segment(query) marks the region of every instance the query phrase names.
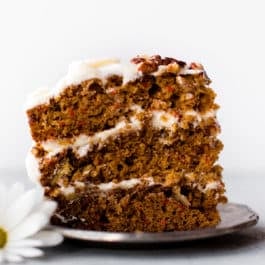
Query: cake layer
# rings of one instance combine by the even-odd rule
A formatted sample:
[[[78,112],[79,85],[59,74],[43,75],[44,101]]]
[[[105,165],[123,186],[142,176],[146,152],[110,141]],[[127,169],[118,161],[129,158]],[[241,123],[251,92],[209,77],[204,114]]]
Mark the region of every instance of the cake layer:
[[[60,195],[57,199],[59,206],[56,213],[52,219],[52,223],[56,225],[62,225],[74,228],[105,231],[119,231],[123,232],[140,231],[156,232],[163,231],[188,230],[212,226],[216,225],[220,219],[219,215],[215,207],[190,207],[175,199],[174,189],[170,187],[163,187],[159,185],[145,186],[139,185],[128,190],[120,189],[115,189],[108,192],[100,191],[90,188],[84,193],[80,192],[76,193],[70,199]],[[207,201],[215,201],[214,193],[206,198],[202,193],[193,191],[193,195],[200,204],[207,205]]]
[[[105,81],[93,78],[89,75],[83,82],[76,84],[71,84],[60,91],[60,93],[52,96],[48,100],[34,106],[30,106],[27,112],[29,120],[32,135],[35,141],[45,141],[48,139],[73,137],[82,134],[90,135],[112,127],[118,122],[121,116],[128,117],[133,111],[130,107],[136,104],[145,111],[158,110],[169,110],[179,115],[186,111],[193,111],[203,113],[217,109],[218,106],[214,103],[215,93],[208,87],[209,79],[199,65],[191,65],[185,68],[175,62],[167,65],[159,65],[161,70],[149,73],[142,73],[141,63],[137,63],[139,75],[137,79],[130,80],[125,83],[123,81],[124,76],[110,75]],[[188,69],[192,67],[200,69]],[[175,71],[170,69],[176,67]]]

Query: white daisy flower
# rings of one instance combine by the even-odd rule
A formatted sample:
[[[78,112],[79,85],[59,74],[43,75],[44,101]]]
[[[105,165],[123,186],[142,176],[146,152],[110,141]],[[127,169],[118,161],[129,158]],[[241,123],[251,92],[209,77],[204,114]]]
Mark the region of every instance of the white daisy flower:
[[[44,198],[43,190],[38,187],[24,192],[24,186],[18,182],[9,189],[4,185],[0,183],[0,264],[6,261],[11,262],[21,262],[24,258],[33,257],[37,257],[43,255],[43,251],[36,247],[54,246],[62,242],[63,238],[60,234],[54,231],[39,231],[42,229],[48,224],[51,216],[56,208],[56,203],[52,201],[49,201]]]

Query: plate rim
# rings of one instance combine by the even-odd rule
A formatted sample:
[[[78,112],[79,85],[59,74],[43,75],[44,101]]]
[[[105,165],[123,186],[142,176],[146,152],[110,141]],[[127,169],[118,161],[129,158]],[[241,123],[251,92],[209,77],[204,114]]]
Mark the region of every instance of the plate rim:
[[[89,242],[102,243],[109,244],[107,243],[120,244],[149,244],[179,242],[191,241],[210,238],[217,237],[237,232],[243,229],[248,228],[257,224],[259,220],[259,215],[247,205],[239,203],[228,202],[228,203],[222,205],[218,205],[218,207],[226,208],[230,206],[245,209],[249,214],[248,220],[245,220],[237,224],[224,227],[219,227],[222,221],[218,225],[214,227],[197,229],[193,230],[185,231],[157,232],[110,232],[106,231],[84,230],[64,227],[60,226],[51,225],[48,227],[62,234],[65,238]]]

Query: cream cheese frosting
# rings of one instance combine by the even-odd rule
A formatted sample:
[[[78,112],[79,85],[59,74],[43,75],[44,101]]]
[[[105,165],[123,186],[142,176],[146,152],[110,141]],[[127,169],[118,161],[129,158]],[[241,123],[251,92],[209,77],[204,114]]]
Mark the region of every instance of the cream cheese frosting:
[[[155,184],[154,179],[153,177],[146,177],[144,178],[132,178],[127,180],[123,180],[119,182],[115,182],[111,181],[106,183],[96,184],[98,185],[88,183],[87,186],[94,187],[95,187],[105,192],[115,189],[119,188],[122,189],[129,189],[134,187],[137,185],[145,182],[148,186],[154,185]],[[74,182],[74,183],[67,186],[61,185],[60,188],[60,192],[66,196],[67,196],[74,193],[77,187],[78,188],[85,188],[86,186],[83,182],[81,187],[78,181]]]
[[[175,115],[169,112],[167,112],[163,110],[156,110],[152,112],[152,124],[154,128],[161,129],[167,128],[168,129],[173,130],[174,125],[177,125],[181,127],[181,121],[178,115]],[[215,110],[211,110],[204,113],[201,113],[197,111],[193,110],[186,110],[182,115],[186,117],[190,116],[194,117],[194,121],[193,124],[195,128],[201,121],[206,120],[210,118],[215,118],[216,116],[216,112]]]
[[[71,141],[66,143],[62,143],[57,140],[48,140],[40,144],[48,154],[47,155],[47,159],[61,152],[67,148],[72,148],[75,153],[80,157],[82,157],[86,155],[88,151],[91,151],[94,145],[98,145],[98,149],[100,149],[104,146],[105,142],[109,140],[110,138],[114,138],[120,135],[120,134],[132,131],[137,131],[141,130],[142,126],[141,121],[137,118],[137,114],[143,112],[143,110],[140,106],[136,105],[132,105],[130,109],[134,110],[136,114],[129,118],[129,122],[125,121],[120,121],[112,128],[98,132],[91,136],[89,136],[82,134],[69,140]]]
[[[179,123],[179,118],[176,116],[175,116],[168,112],[161,110],[157,110],[152,112],[152,123],[153,127],[159,129],[168,128],[172,128],[173,125]]]
[[[139,65],[135,64],[131,62],[124,62],[118,59],[114,58],[104,59],[98,60],[94,59],[90,59],[79,61],[74,62],[69,65],[67,74],[60,80],[57,83],[53,88],[43,87],[30,94],[27,100],[26,104],[25,109],[30,109],[34,107],[39,105],[48,103],[51,98],[59,95],[64,89],[70,85],[75,85],[87,80],[94,78],[101,79],[104,83],[109,76],[114,75],[118,75],[123,77],[123,84],[133,81],[142,76],[143,74],[139,69]],[[203,69],[189,69],[187,64],[179,73],[181,75],[187,75],[198,74],[204,71]],[[167,66],[160,65],[157,71],[150,73],[155,76],[161,74],[167,70]]]
[[[88,60],[74,62],[70,64],[66,76],[61,79],[57,83],[54,87],[50,89],[46,87],[45,88],[41,88],[34,92],[28,97],[26,105],[26,110],[38,105],[48,103],[49,99],[60,94],[66,86],[78,84],[86,80],[94,78],[98,78],[105,82],[106,78],[112,75],[118,75],[123,77],[123,83],[135,80],[143,74],[137,70],[137,65],[132,63],[128,63],[122,62],[117,59],[112,59],[92,60],[90,59]]]
[[[155,182],[153,177],[146,177],[144,178],[134,178],[126,180],[123,180],[119,182],[115,182],[111,181],[106,183],[96,184],[98,185],[92,184],[87,184],[89,186],[98,188],[102,191],[106,191],[105,192],[119,188],[122,189],[129,189],[134,187],[139,184],[141,184],[145,182],[148,186],[151,186],[155,184],[161,185],[165,185],[164,184],[159,182]],[[204,188],[202,187],[198,184],[194,184],[194,186],[198,188],[202,193],[206,193],[209,190],[216,190],[221,185],[221,181],[213,181],[208,183],[207,183],[205,187]],[[62,185],[61,184],[60,191],[60,192],[66,196],[67,196],[75,192],[76,187],[79,188],[85,188],[86,185],[84,185],[80,186],[76,181],[73,185],[70,185],[66,187]]]
[[[104,191],[106,191],[118,188],[127,189],[133,188],[135,186],[145,181],[147,181],[147,182],[149,186],[154,184],[154,179],[151,177],[147,178],[133,178],[128,180],[124,180],[120,182],[116,183],[112,182],[104,183],[102,183],[96,186],[101,190]]]
[[[39,162],[38,158],[35,157],[32,153],[31,149],[30,149],[27,154],[25,162],[26,168],[29,178],[33,183],[37,183],[38,185],[40,175],[41,175],[39,168]]]
[[[61,143],[56,140],[47,140],[41,144],[44,150],[48,152],[47,159],[61,152],[67,148],[72,148],[75,153],[80,157],[86,156],[87,152],[92,150],[93,146],[98,144],[98,149],[101,149],[104,145],[104,144],[109,138],[114,137],[114,138],[122,133],[136,130],[140,130],[141,126],[140,122],[135,117],[131,117],[130,122],[120,121],[122,122],[117,123],[115,127],[113,128],[96,133],[92,136],[88,136],[84,134],[77,136],[72,143]]]
[[[92,150],[94,145],[98,145],[98,149],[101,149],[104,145],[110,138],[114,138],[120,135],[120,134],[132,131],[140,131],[142,127],[141,121],[137,118],[137,114],[130,117],[129,122],[125,121],[121,121],[116,124],[113,128],[105,130],[98,132],[91,136],[89,136],[82,134],[71,139],[67,142],[63,142],[58,140],[48,140],[40,144],[48,154],[47,154],[46,158],[50,158],[68,148],[72,148],[73,151],[80,157],[86,156],[87,152]],[[182,126],[179,118],[168,112],[160,110],[156,110],[151,112],[152,118],[152,126],[160,130],[162,129],[166,129],[173,133],[177,126]],[[202,120],[210,118],[214,118],[216,114],[215,111],[209,111],[203,114],[201,114],[195,111],[191,110],[192,111],[187,111],[182,115],[196,117],[193,123],[196,127]],[[135,105],[130,108],[139,113],[143,112],[140,106]]]

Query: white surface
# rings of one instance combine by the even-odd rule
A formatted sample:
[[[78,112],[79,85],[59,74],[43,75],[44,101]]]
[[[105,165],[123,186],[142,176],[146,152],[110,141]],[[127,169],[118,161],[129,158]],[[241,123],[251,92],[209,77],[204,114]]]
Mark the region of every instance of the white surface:
[[[177,245],[173,245],[162,248],[154,249],[127,250],[98,248],[84,244],[80,244],[76,241],[67,241],[57,247],[49,249],[45,249],[46,256],[41,259],[31,260],[26,264],[33,265],[49,264],[52,265],[70,265],[74,264],[81,265],[113,265],[156,264],[171,265],[169,264],[194,265],[209,264],[222,265],[226,264],[230,265],[247,265],[251,264],[260,265],[264,265],[265,255],[265,208],[263,196],[265,183],[264,172],[253,174],[246,172],[232,172],[226,172],[229,177],[226,181],[228,191],[228,195],[231,202],[243,203],[248,205],[260,215],[260,220],[257,226],[246,230],[236,234],[209,240]],[[5,172],[0,171],[1,178],[8,182],[14,182],[15,180],[26,181],[25,172],[10,170]]]
[[[228,169],[257,170],[265,167],[264,158],[265,141],[264,102],[265,91],[264,84],[265,39],[264,30],[265,19],[264,12],[264,1],[232,1],[228,0],[218,1],[188,1],[166,0],[147,1],[141,0],[128,1],[108,0],[38,1],[30,0],[18,1],[0,1],[0,89],[1,95],[0,114],[0,168],[16,167],[23,168],[25,156],[31,142],[23,114],[23,106],[27,94],[39,87],[52,85],[66,73],[68,64],[73,61],[89,58],[120,57],[129,58],[137,54],[161,54],[167,56],[175,56],[182,59],[199,61],[203,63],[209,75],[214,81],[213,86],[219,94],[218,101],[222,107],[218,115],[222,125],[225,148],[222,157],[223,166]]]

